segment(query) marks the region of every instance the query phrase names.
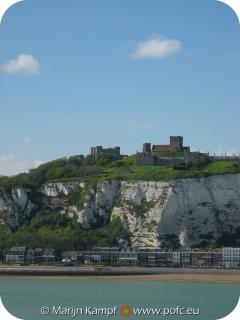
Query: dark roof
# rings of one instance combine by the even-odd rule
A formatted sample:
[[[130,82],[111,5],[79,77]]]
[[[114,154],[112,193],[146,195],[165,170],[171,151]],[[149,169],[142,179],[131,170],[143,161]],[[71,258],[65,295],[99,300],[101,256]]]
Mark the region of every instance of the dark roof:
[[[153,145],[152,150],[154,152],[166,152],[170,151],[170,145]]]

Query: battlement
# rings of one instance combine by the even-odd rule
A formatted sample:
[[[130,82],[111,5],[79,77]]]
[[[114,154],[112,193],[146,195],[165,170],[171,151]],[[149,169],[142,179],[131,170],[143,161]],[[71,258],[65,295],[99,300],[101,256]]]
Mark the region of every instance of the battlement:
[[[100,155],[105,154],[109,154],[113,155],[116,159],[120,159],[122,158],[120,150],[120,147],[118,146],[111,148],[103,148],[103,146],[95,146],[97,147],[92,147],[90,150],[90,155],[95,159],[97,159]]]
[[[237,156],[233,154],[232,156],[224,155],[219,156],[215,155],[210,157],[213,162],[219,162],[234,161],[232,162],[236,161],[240,161],[240,156]]]

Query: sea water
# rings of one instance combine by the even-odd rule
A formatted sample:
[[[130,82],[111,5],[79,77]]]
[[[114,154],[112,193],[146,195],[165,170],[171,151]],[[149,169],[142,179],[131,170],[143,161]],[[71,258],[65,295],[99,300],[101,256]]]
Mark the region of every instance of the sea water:
[[[125,319],[120,314],[121,306],[129,306],[131,312],[145,312],[145,314],[137,315],[133,315],[128,319],[181,319],[185,320],[189,319],[214,320],[222,318],[231,312],[237,304],[240,294],[240,285],[232,283],[210,282],[155,281],[143,280],[109,280],[58,278],[45,279],[37,278],[9,278],[0,278],[0,293],[3,303],[10,313],[19,318],[25,320],[38,320],[43,319],[47,320],[78,319]],[[195,315],[182,315],[176,313],[180,310],[186,312],[192,309]],[[150,314],[156,308],[161,310],[159,314]],[[101,314],[101,312],[107,312],[108,309],[109,314]],[[146,315],[146,310],[150,313]]]

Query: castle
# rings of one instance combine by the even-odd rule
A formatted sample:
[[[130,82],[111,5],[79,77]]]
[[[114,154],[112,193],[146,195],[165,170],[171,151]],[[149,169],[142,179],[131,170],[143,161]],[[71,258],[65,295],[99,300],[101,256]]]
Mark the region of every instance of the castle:
[[[150,143],[144,143],[143,146],[142,151],[136,153],[137,164],[143,166],[166,166],[176,168],[183,169],[189,166],[194,165],[203,165],[209,162],[230,161],[240,161],[240,157],[235,155],[231,156],[224,155],[218,156],[210,156],[209,153],[202,153],[198,151],[191,151],[190,146],[184,146],[182,136],[170,136],[170,144],[159,144],[155,145]],[[104,148],[101,146],[91,147],[90,154],[95,160],[100,156],[104,154],[108,154],[112,156],[117,160],[120,160],[128,156],[126,155],[121,155],[120,148],[119,146],[114,147],[110,148]]]
[[[105,154],[111,154],[117,160],[122,159],[123,156],[121,155],[120,151],[120,147],[117,146],[113,148],[104,148],[101,146],[95,146],[97,147],[92,147],[90,151],[90,155],[95,159],[97,159],[100,155]]]
[[[153,145],[151,149],[151,143],[144,143],[143,146],[143,151],[141,152],[154,152],[152,153],[159,152],[182,152],[187,151],[185,152],[190,152],[190,147],[184,147],[183,144],[183,137],[181,136],[170,136],[170,144],[168,145]]]
[[[210,159],[209,155],[204,153],[196,152],[191,152],[190,147],[183,146],[183,136],[170,136],[170,145],[153,145],[151,148],[151,143],[144,143],[143,146],[142,152],[137,152],[137,161],[138,165],[147,166],[169,166],[178,168],[182,168],[186,167],[191,164],[202,163],[207,163]]]

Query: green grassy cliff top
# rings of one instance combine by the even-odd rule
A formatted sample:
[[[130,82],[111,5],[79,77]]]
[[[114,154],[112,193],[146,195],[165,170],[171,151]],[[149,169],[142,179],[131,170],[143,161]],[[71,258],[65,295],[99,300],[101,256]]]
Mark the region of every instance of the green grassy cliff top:
[[[240,173],[240,162],[219,162],[209,163],[202,167],[191,167],[186,170],[179,170],[169,167],[147,166],[139,166],[136,162],[136,156],[134,155],[124,159],[116,161],[109,155],[104,155],[95,161],[90,157],[76,156],[68,158],[64,158],[49,162],[39,166],[38,168],[30,170],[30,172],[21,174],[11,177],[0,177],[0,190],[9,190],[18,187],[35,188],[45,183],[56,181],[84,181],[82,180],[93,181],[122,180],[133,181],[131,180],[162,181],[167,181],[184,178],[196,178],[222,174],[236,173]]]

